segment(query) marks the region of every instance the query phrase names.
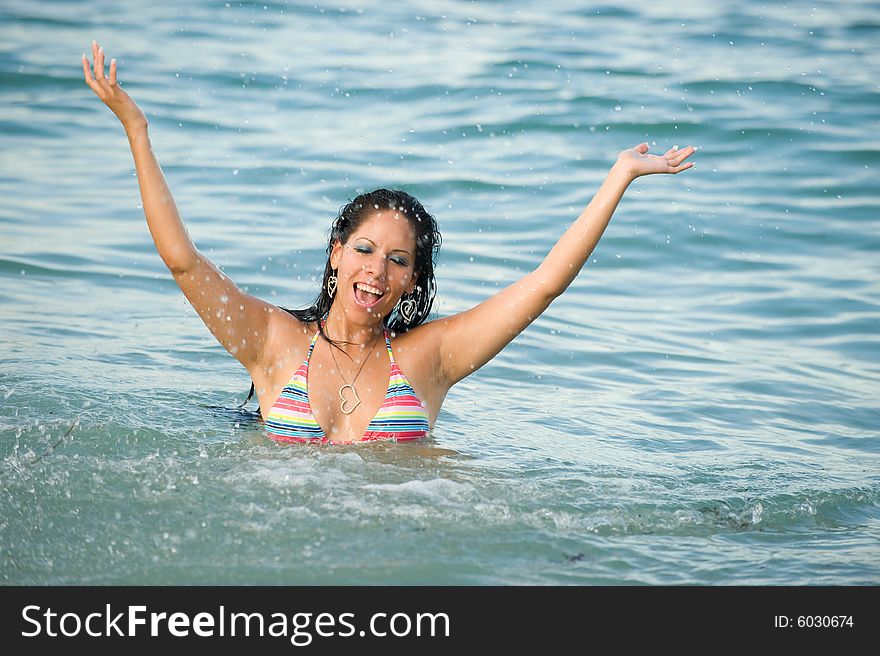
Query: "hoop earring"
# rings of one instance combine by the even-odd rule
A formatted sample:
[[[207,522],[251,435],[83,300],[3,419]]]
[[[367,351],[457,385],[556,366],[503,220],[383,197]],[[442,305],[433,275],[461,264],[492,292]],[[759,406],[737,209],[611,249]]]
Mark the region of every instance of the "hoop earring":
[[[335,293],[337,286],[337,279],[336,275],[332,273],[328,278],[326,287],[328,294],[331,300]]]

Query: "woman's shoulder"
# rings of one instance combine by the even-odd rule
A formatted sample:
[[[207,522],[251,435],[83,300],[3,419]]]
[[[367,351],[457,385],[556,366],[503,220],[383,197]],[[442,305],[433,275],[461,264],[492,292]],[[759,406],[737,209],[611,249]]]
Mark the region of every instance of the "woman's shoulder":
[[[396,336],[395,343],[399,341],[403,344],[424,345],[426,346],[432,343],[436,344],[439,340],[443,333],[448,327],[450,317],[440,317],[425,322],[412,328],[407,331]]]
[[[313,336],[317,331],[317,323],[313,321],[302,320],[288,310],[278,307],[276,311],[271,314],[269,330],[267,336],[266,353],[269,360],[276,360],[292,353],[297,354],[301,351],[305,351]]]
[[[426,322],[397,335],[392,332],[392,346],[394,350],[395,356],[399,356],[406,360],[418,362],[423,364],[432,365],[434,360],[438,357],[443,329],[443,319],[436,319]]]
[[[398,333],[391,331],[390,334],[393,344],[399,344],[403,345],[414,344],[418,344],[431,337],[436,332],[437,320],[429,320],[404,332]]]

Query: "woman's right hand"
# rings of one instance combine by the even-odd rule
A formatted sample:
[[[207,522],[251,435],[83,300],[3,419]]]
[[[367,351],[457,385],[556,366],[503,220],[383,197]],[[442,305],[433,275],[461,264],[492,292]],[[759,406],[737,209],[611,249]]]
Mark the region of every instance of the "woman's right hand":
[[[117,70],[116,59],[110,61],[109,78],[104,75],[104,51],[94,40],[92,46],[92,53],[94,61],[94,73],[92,72],[88,58],[83,53],[82,62],[86,83],[95,93],[114,113],[119,119],[127,131],[141,126],[146,127],[147,119],[144,113],[124,90],[117,84]]]

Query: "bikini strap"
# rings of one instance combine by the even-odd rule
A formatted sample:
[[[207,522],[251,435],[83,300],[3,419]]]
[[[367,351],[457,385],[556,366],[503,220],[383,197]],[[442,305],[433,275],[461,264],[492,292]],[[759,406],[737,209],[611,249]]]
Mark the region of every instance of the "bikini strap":
[[[315,347],[318,338],[320,334],[319,330],[317,330],[311,340],[309,349],[307,357],[307,360],[310,360],[311,355]]]
[[[388,330],[384,328],[384,333],[385,337],[387,352],[388,352],[391,363],[395,362],[391,346],[390,336]]]

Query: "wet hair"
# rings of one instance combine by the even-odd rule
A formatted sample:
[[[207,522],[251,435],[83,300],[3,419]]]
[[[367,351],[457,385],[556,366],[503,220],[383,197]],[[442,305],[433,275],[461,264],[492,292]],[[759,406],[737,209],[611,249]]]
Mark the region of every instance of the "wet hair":
[[[319,333],[334,346],[340,344],[327,337],[320,322],[329,312],[332,300],[327,291],[327,282],[330,276],[335,274],[330,262],[330,255],[336,242],[346,243],[361,224],[377,212],[394,211],[405,215],[415,233],[416,251],[414,261],[414,274],[416,285],[412,294],[404,294],[403,300],[415,300],[415,313],[409,322],[405,321],[399,310],[399,305],[383,319],[383,324],[394,334],[401,334],[425,322],[429,317],[436,293],[436,286],[434,270],[441,243],[441,236],[435,219],[418,200],[407,192],[382,188],[359,195],[341,208],[330,230],[326,251],[327,257],[318,295],[312,305],[306,308],[293,310],[278,306],[304,323],[317,323]],[[246,405],[253,395],[256,388],[252,382],[248,397],[240,407]]]

